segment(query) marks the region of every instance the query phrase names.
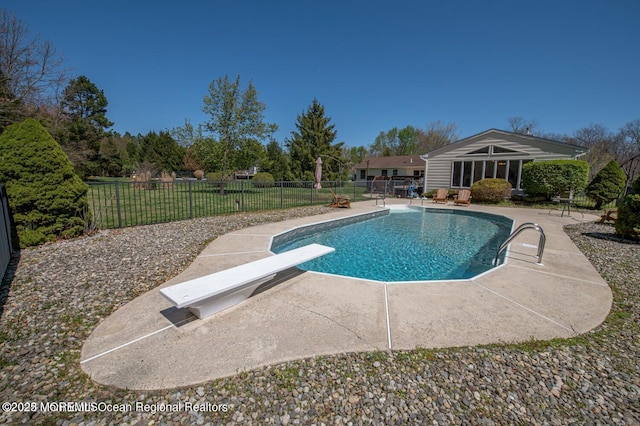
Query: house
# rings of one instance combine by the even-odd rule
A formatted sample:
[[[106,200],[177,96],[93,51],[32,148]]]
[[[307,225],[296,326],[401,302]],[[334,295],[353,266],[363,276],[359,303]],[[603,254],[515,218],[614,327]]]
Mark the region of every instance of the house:
[[[415,155],[411,156],[368,157],[363,161],[354,166],[356,182],[372,181],[375,177],[383,176],[392,179],[402,180],[407,178],[418,180],[424,176],[424,162],[420,155]]]
[[[470,188],[473,183],[484,178],[499,178],[508,180],[512,185],[513,189],[520,191],[522,166],[528,162],[535,161],[566,159],[575,159],[589,152],[587,148],[538,137],[495,129],[491,129],[484,132],[477,134],[440,148],[421,156],[424,161],[425,192],[440,188]]]

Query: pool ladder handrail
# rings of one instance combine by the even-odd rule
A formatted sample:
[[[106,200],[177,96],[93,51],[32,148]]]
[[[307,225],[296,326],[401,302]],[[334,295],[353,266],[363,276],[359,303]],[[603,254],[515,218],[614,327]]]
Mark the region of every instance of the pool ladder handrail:
[[[509,236],[501,245],[498,249],[493,263],[495,267],[498,265],[499,255],[511,242],[516,237],[523,231],[528,229],[532,229],[536,230],[540,233],[540,237],[538,246],[538,250],[537,254],[538,260],[537,264],[542,266],[542,258],[545,245],[546,241],[546,236],[543,229],[537,224],[532,222],[528,222],[522,224],[515,229]]]

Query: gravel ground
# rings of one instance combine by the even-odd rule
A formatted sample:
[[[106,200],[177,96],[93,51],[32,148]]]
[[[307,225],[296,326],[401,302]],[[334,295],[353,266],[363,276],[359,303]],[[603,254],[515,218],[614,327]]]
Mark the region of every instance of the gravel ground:
[[[445,349],[343,354],[290,362],[236,374],[236,376],[186,388],[146,392],[112,389],[92,382],[79,366],[81,345],[99,321],[135,297],[184,270],[208,242],[220,235],[247,226],[325,212],[325,206],[283,211],[235,215],[116,230],[22,251],[6,276],[0,291],[0,401],[4,403],[0,423],[77,425],[108,424],[416,424],[616,424],[640,425],[640,244],[617,240],[610,225],[588,223],[569,226],[566,231],[608,282],[614,293],[614,308],[605,323],[590,333],[570,340],[532,341],[517,345],[499,345]]]

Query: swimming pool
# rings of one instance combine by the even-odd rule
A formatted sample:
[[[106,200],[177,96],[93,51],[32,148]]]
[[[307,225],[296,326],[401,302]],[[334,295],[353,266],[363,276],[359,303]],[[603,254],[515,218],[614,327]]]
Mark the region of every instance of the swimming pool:
[[[437,209],[426,209],[418,207],[389,210],[306,226],[273,237],[271,252],[280,253],[312,243],[317,243],[336,248],[335,252],[299,265],[299,269],[373,280],[390,282],[467,279],[487,271],[493,267],[492,262],[499,245],[508,238],[514,221],[503,216],[465,210]]]

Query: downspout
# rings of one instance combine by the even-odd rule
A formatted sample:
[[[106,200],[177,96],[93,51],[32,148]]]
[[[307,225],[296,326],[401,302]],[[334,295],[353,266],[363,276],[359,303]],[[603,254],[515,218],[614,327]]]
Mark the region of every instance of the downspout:
[[[428,166],[428,154],[423,154],[425,155],[421,155],[420,158],[425,161],[424,183],[423,186],[423,193],[429,192],[427,190]]]

